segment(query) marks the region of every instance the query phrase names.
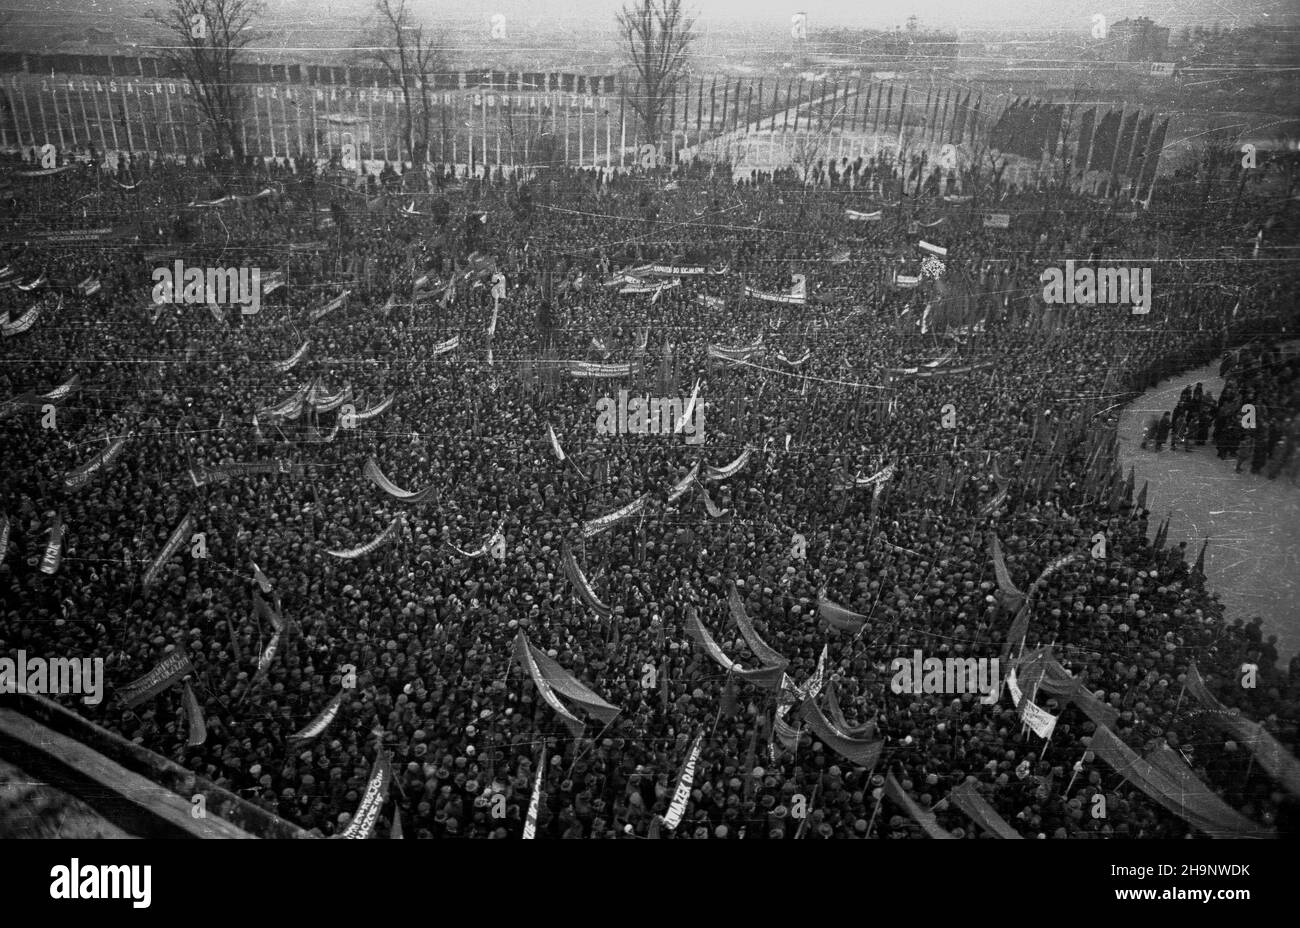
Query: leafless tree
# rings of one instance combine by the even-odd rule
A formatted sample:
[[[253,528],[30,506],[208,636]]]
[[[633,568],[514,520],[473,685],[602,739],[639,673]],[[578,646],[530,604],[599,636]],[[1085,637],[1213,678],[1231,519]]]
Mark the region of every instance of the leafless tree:
[[[992,148],[982,137],[977,143],[972,160],[972,179],[977,181],[985,164],[988,168],[990,179],[989,185],[994,197],[998,196],[1001,191],[1002,179],[1009,162],[1007,156],[998,149]]]
[[[422,164],[427,158],[434,103],[431,94],[434,74],[444,69],[445,62],[442,49],[433,38],[426,34],[424,25],[415,22],[406,0],[374,0],[373,19],[358,48],[357,61],[378,65],[386,72],[391,82],[400,88],[402,105],[402,130],[406,147],[414,164]]]
[[[829,148],[829,137],[823,133],[806,132],[794,134],[789,150],[791,163],[800,170],[801,181],[807,184],[816,165],[824,159]]]
[[[620,32],[638,80],[628,102],[641,122],[648,139],[658,141],[665,111],[683,79],[690,46],[695,39],[694,30],[695,20],[683,11],[682,0],[629,0],[617,16]]]
[[[552,166],[562,159],[562,153],[557,154],[555,136],[545,126],[544,120],[537,118],[526,110],[516,111],[513,106],[506,105],[500,109],[500,128],[502,139],[503,157],[510,163],[520,165]]]
[[[192,88],[195,104],[210,127],[222,150],[241,162],[244,156],[243,121],[248,92],[235,81],[235,67],[245,49],[256,37],[251,24],[265,9],[261,0],[171,0],[166,10],[150,14],[153,21],[168,31],[177,43],[165,54],[173,67],[181,72]]]

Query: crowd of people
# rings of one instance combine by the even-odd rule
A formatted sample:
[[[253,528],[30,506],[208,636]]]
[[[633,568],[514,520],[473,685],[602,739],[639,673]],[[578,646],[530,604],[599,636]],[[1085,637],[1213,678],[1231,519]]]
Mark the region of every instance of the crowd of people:
[[[356,813],[377,756],[392,757],[393,782],[377,833],[419,837],[518,838],[544,757],[538,836],[553,838],[911,838],[922,829],[884,789],[890,775],[955,838],[985,836],[947,797],[966,780],[1024,838],[1181,837],[1195,831],[1088,750],[1096,724],[1065,703],[1038,698],[1060,720],[1049,741],[1027,733],[1009,698],[891,692],[889,662],[910,655],[998,657],[1014,616],[987,551],[995,533],[1021,590],[1066,554],[1081,554],[1035,588],[1024,648],[1046,645],[1118,714],[1116,734],[1140,754],[1162,743],[1180,750],[1196,776],[1262,829],[1295,829],[1295,798],[1191,709],[1182,689],[1193,662],[1219,698],[1297,751],[1300,660],[1279,667],[1274,637],[1249,617],[1227,615],[1176,539],[1154,539],[1147,511],[1089,458],[1127,400],[1169,374],[1206,363],[1246,340],[1265,346],[1237,355],[1222,399],[1190,394],[1164,440],[1206,441],[1211,411],[1253,401],[1275,447],[1292,443],[1296,364],[1265,363],[1296,320],[1284,264],[1250,258],[1256,228],[1269,213],[1271,236],[1291,235],[1295,215],[1249,199],[1218,214],[1217,241],[1205,241],[1207,183],[1159,187],[1149,209],[968,175],[958,199],[877,159],[852,184],[812,185],[797,171],[756,172],[740,185],[726,166],[606,175],[548,167],[527,178],[399,174],[357,186],[334,170],[281,162],[238,171],[215,159],[178,164],[137,160],[26,178],[12,170],[3,190],[11,276],[0,297],[11,321],[40,301],[36,323],[0,343],[0,400],[78,383],[51,418],[41,404],[6,408],[0,512],[13,526],[0,571],[0,652],[105,657],[110,698],[76,711],[319,836],[338,835]],[[802,685],[828,649],[827,684],[849,725],[884,744],[876,767],[857,767],[801,725],[788,745],[773,727],[779,694],[729,675],[685,630],[693,613],[732,659],[756,666],[727,609],[733,586],[756,629]],[[1160,254],[1154,309],[1042,306],[1043,267]],[[193,267],[257,267],[285,278],[257,312],[151,302],[151,270],[180,258]],[[702,400],[705,436],[598,434],[595,400],[618,391]],[[588,717],[580,738],[562,724],[514,656],[518,632],[620,711],[608,724]],[[131,709],[111,696],[180,648],[188,655],[207,737],[193,746],[179,685]],[[647,264],[707,267],[678,286],[625,295],[616,273]],[[697,734],[704,740],[681,825],[661,829],[681,766]],[[264,411],[308,387],[352,401],[331,411],[276,418]],[[142,576],[188,513],[204,545],[185,542],[147,587]],[[121,456],[75,491],[64,477],[121,435]],[[586,607],[562,567],[569,548],[612,617]],[[818,613],[822,597],[868,618],[857,633],[834,631]],[[579,526],[650,493],[641,512],[589,538]],[[633,365],[622,379],[572,377],[569,361]],[[423,492],[419,506],[402,502],[365,475],[371,458],[396,485]],[[291,741],[343,690],[342,706],[319,736]],[[744,289],[790,293],[794,274],[806,280],[806,302],[749,298]],[[332,556],[379,537],[400,513],[405,519],[392,539],[355,559]],[[58,569],[41,570],[51,526],[66,525]],[[206,478],[218,465],[275,462],[278,471]],[[43,237],[94,226],[112,229],[98,241]],[[700,463],[700,482],[671,504],[667,492]],[[745,466],[721,481],[704,477],[750,450]],[[1259,665],[1258,686],[1237,686],[1243,661]],[[894,465],[879,494],[856,483]],[[1011,215],[1006,229],[982,221],[989,209]],[[506,278],[499,305],[485,268]],[[486,550],[499,529],[505,556]]]
[[[1282,476],[1293,485],[1300,479],[1300,454],[1295,453],[1300,434],[1300,357],[1281,346],[1258,343],[1225,353],[1219,369],[1225,385],[1218,400],[1200,382],[1183,388],[1173,410],[1149,421],[1142,446],[1160,452],[1167,442],[1170,450],[1190,451],[1212,440],[1219,459],[1236,460],[1235,472],[1263,473],[1270,481]]]

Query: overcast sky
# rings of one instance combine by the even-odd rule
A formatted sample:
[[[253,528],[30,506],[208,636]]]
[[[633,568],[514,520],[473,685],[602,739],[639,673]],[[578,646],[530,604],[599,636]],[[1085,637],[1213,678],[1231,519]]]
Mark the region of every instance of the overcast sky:
[[[1281,30],[1284,20],[1293,27],[1300,18],[1300,4],[1293,0],[1024,0],[760,0],[687,0],[687,6],[698,13],[700,30],[709,34],[729,23],[745,22],[747,34],[772,32],[773,40],[789,36],[790,15],[796,11],[806,12],[812,39],[820,27],[851,26],[887,29],[903,24],[910,15],[918,16],[923,28],[960,29],[988,28],[1033,31],[1086,31],[1098,12],[1111,22],[1145,14],[1163,25],[1249,25],[1263,21]],[[412,11],[425,21],[443,20],[463,25],[481,19],[485,31],[493,13],[505,14],[513,38],[519,39],[532,23],[573,24],[575,33],[614,31],[614,16],[624,0],[409,0]],[[55,28],[74,18],[83,23],[91,20],[113,29],[114,21],[137,20],[143,11],[166,8],[168,0],[9,0],[5,8],[23,11],[18,18],[22,23],[45,22]],[[358,19],[370,11],[373,0],[266,0],[265,24],[290,23],[323,34],[354,31]]]
[[[791,12],[805,11],[814,30],[818,24],[850,24],[885,27],[904,22],[909,15],[916,14],[924,25],[939,27],[981,24],[1053,29],[1075,24],[1084,29],[1090,23],[1094,13],[1102,13],[1112,21],[1130,16],[1147,15],[1161,22],[1180,24],[1188,22],[1248,24],[1259,20],[1264,11],[1277,16],[1296,6],[1289,0],[1103,0],[1092,2],[1085,0],[894,0],[890,3],[867,0],[688,0],[688,6],[698,10],[702,21],[742,19],[754,23],[771,22],[773,29],[787,29]],[[435,16],[440,12],[458,17],[500,12],[517,18],[539,16],[586,19],[594,25],[612,17],[621,0],[459,0],[451,5],[439,0],[410,0],[413,9]],[[271,0],[270,9],[283,16],[323,7],[341,13],[369,6],[366,0]]]

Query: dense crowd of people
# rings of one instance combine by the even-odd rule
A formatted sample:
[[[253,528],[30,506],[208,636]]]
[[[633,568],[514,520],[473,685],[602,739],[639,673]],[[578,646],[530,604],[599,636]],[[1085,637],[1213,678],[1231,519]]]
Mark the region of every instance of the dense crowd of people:
[[[1173,410],[1149,421],[1142,446],[1160,452],[1164,446],[1189,452],[1212,441],[1220,459],[1236,460],[1236,472],[1264,473],[1271,481],[1281,476],[1294,485],[1300,477],[1300,454],[1295,453],[1300,434],[1300,357],[1281,351],[1277,345],[1251,344],[1224,354],[1219,370],[1225,385],[1218,400],[1200,382],[1183,388]]]
[[[310,831],[333,836],[351,821],[381,748],[394,762],[380,834],[399,816],[404,837],[517,838],[544,757],[539,837],[910,838],[921,829],[882,789],[890,774],[956,838],[984,835],[946,796],[966,779],[1025,838],[1178,837],[1195,832],[1088,751],[1095,724],[1072,707],[1041,699],[1061,719],[1049,741],[1027,734],[1008,698],[892,693],[887,668],[896,656],[998,656],[1013,616],[987,552],[994,532],[1021,590],[1066,553],[1082,554],[1035,590],[1025,648],[1046,645],[1118,714],[1117,735],[1140,754],[1163,742],[1180,750],[1196,775],[1261,828],[1295,829],[1294,798],[1190,709],[1182,688],[1193,661],[1219,697],[1297,751],[1300,660],[1279,667],[1274,635],[1223,610],[1176,539],[1157,544],[1147,512],[1088,457],[1128,399],[1171,373],[1206,363],[1250,339],[1264,347],[1236,354],[1219,404],[1202,392],[1181,401],[1163,440],[1233,442],[1215,412],[1253,401],[1270,436],[1249,459],[1293,461],[1296,362],[1272,363],[1268,351],[1295,326],[1286,265],[1250,256],[1265,204],[1245,199],[1204,239],[1206,183],[1159,187],[1149,209],[968,175],[957,199],[879,159],[855,167],[854,183],[808,184],[797,171],[758,172],[736,185],[729,167],[608,175],[548,168],[531,177],[429,178],[391,171],[359,187],[335,170],[281,163],[239,172],[222,163],[138,161],[6,181],[12,282],[0,297],[12,320],[41,300],[36,324],[0,343],[0,400],[79,381],[51,420],[38,405],[6,410],[0,510],[13,526],[0,574],[0,652],[105,657],[110,699],[78,712]],[[876,768],[856,767],[803,727],[788,746],[773,731],[777,694],[730,676],[685,631],[692,609],[732,659],[756,666],[728,614],[733,583],[754,626],[803,684],[828,647],[828,683],[849,725],[884,743]],[[1044,266],[1174,255],[1156,266],[1154,309],[1042,306]],[[193,267],[258,267],[287,281],[253,314],[151,302],[151,271],[178,258]],[[597,434],[595,399],[619,392],[688,397],[698,384],[706,436]],[[518,631],[621,712],[572,737],[513,655]],[[179,686],[129,710],[111,696],[178,648],[189,654],[207,739],[191,747]],[[621,269],[648,264],[708,267],[675,287],[634,295],[606,283]],[[680,768],[697,733],[704,743],[681,826],[660,830]],[[311,385],[350,404],[279,421],[263,411]],[[204,537],[203,558],[186,541],[147,589],[141,577],[187,513]],[[75,492],[63,478],[116,437],[129,436],[119,458]],[[613,617],[603,620],[582,603],[561,564],[568,545]],[[583,539],[578,526],[650,493],[649,505],[607,532]],[[868,617],[859,633],[834,632],[817,614],[820,596]],[[357,682],[322,735],[291,741],[351,679]],[[363,473],[369,458],[399,487],[430,491],[420,506],[401,503]],[[569,362],[632,363],[631,375],[603,381],[569,376]],[[795,274],[807,280],[805,305],[755,300],[743,291],[789,292]],[[268,461],[287,471],[203,478],[216,465]],[[398,535],[355,560],[330,556],[377,537],[402,513]],[[67,526],[58,570],[40,570],[51,527]],[[669,505],[666,494],[699,462],[703,484]],[[99,241],[41,240],[43,233],[110,227]],[[272,637],[271,610],[286,628],[265,671],[256,668]],[[704,480],[749,448],[752,456],[731,478]],[[896,466],[879,494],[854,479]],[[505,276],[507,297],[497,307],[484,267]],[[755,347],[736,362],[709,353],[709,345]],[[1258,664],[1258,686],[1236,686],[1242,662]],[[1294,211],[1271,220],[1270,237],[1290,234]],[[1011,215],[1007,229],[984,223],[988,210]],[[394,396],[382,415],[344,422]],[[270,583],[264,610],[253,564]],[[485,549],[500,528],[504,559]]]

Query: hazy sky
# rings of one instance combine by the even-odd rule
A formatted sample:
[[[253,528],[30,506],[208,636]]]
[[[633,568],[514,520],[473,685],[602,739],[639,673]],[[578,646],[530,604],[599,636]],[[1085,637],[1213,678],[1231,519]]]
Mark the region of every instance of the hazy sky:
[[[701,21],[744,20],[751,23],[770,22],[773,29],[787,29],[791,12],[805,11],[814,30],[818,24],[850,24],[885,27],[901,23],[915,13],[924,25],[943,26],[990,24],[1028,28],[1058,28],[1074,24],[1086,28],[1095,13],[1102,13],[1112,21],[1130,16],[1147,15],[1159,21],[1179,24],[1188,22],[1248,24],[1260,20],[1262,11],[1278,16],[1297,7],[1291,0],[1097,0],[894,0],[885,3],[867,0],[687,0],[687,5],[699,11]],[[611,19],[621,0],[460,0],[453,4],[432,0],[410,0],[414,10],[460,18],[501,12],[508,17],[528,19],[537,16],[587,20],[593,24]],[[368,0],[271,0],[269,8],[282,15],[324,9],[345,15],[368,5]]]
[[[744,22],[746,35],[765,34],[788,38],[792,12],[806,11],[812,39],[820,27],[851,26],[886,29],[903,24],[910,15],[918,16],[923,28],[989,28],[1030,32],[1062,30],[1085,32],[1098,12],[1111,22],[1144,14],[1164,25],[1248,25],[1260,22],[1295,26],[1300,18],[1300,4],[1293,0],[1013,0],[747,0],[686,0],[687,7],[697,12],[701,32],[712,33],[731,23]],[[614,16],[624,0],[408,0],[412,11],[425,21],[441,20],[463,26],[482,21],[485,34],[492,14],[505,14],[512,39],[526,38],[530,29],[546,25],[572,27],[575,33],[614,31]],[[139,17],[144,11],[165,8],[168,0],[9,0],[5,8],[23,11],[18,18],[23,24],[45,23],[55,28],[70,20],[99,22],[109,28]],[[321,36],[354,31],[359,18],[369,13],[373,0],[266,0],[265,24],[292,24]]]

